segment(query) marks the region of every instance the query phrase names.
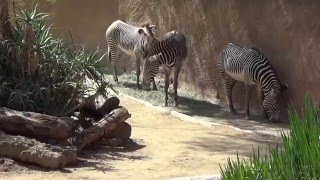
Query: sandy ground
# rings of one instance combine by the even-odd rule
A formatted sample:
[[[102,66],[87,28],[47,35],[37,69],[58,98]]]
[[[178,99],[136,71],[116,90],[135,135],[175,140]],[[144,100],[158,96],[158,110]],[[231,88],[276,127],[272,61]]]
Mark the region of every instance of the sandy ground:
[[[279,142],[279,138],[272,136],[265,136],[238,130],[225,125],[219,125],[209,128],[199,125],[185,122],[166,113],[157,111],[152,108],[145,106],[141,103],[125,97],[121,97],[121,105],[127,108],[133,117],[127,122],[132,125],[132,138],[135,144],[130,145],[130,148],[116,149],[112,149],[105,147],[94,147],[85,151],[81,156],[84,162],[77,166],[58,171],[52,171],[39,169],[35,166],[29,166],[12,162],[0,162],[5,168],[0,168],[0,179],[47,179],[45,180],[54,179],[122,179],[166,179],[175,177],[214,174],[219,174],[220,169],[218,164],[225,165],[228,157],[235,158],[238,150],[239,155],[245,157],[250,156],[253,147],[260,146],[264,151],[268,144],[274,144]]]

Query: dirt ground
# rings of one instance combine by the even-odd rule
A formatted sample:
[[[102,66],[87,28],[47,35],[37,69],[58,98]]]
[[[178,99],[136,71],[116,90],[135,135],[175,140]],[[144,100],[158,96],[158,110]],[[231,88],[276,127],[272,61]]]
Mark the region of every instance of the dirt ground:
[[[164,112],[156,111],[155,109],[145,106],[140,102],[135,101],[126,97],[120,97],[122,106],[126,107],[133,116],[127,122],[132,125],[132,139],[134,142],[124,148],[93,147],[85,151],[81,155],[82,162],[76,166],[57,171],[44,170],[33,166],[17,163],[11,160],[2,158],[0,161],[0,175],[1,179],[29,179],[60,179],[121,179],[166,179],[176,177],[215,174],[219,174],[220,169],[218,164],[225,165],[228,157],[235,158],[238,150],[239,155],[243,157],[249,157],[252,151],[252,147],[256,148],[259,146],[264,153],[268,143],[273,145],[279,142],[279,137],[271,136],[265,136],[257,133],[250,133],[232,128],[226,125],[216,125],[210,128],[195,124],[185,122]]]

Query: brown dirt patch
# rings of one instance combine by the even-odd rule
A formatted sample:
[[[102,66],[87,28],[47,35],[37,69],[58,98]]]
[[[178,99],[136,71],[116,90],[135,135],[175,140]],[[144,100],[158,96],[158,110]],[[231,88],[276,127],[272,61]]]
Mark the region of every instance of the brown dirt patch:
[[[92,147],[82,153],[81,157],[83,161],[80,165],[57,171],[38,169],[33,166],[15,163],[10,160],[0,161],[0,175],[6,179],[102,179],[164,179],[174,177],[198,175],[215,174],[219,174],[219,164],[225,165],[228,157],[235,157],[238,150],[239,155],[245,157],[250,156],[252,151],[252,145],[255,149],[258,146],[262,147],[263,153],[267,144],[274,144],[279,142],[279,138],[272,136],[265,136],[253,133],[248,133],[240,131],[225,125],[217,125],[211,128],[207,128],[196,124],[187,123],[164,112],[159,112],[140,103],[124,97],[120,97],[122,106],[126,107],[133,117],[127,122],[132,125],[132,138],[134,142],[129,143],[123,148],[114,149],[106,147]]]

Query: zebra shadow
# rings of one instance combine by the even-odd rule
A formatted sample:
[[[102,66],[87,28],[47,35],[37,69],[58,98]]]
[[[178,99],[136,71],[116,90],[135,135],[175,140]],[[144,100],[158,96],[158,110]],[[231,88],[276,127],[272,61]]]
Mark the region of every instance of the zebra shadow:
[[[219,120],[227,120],[244,119],[245,115],[244,111],[238,111],[238,113],[234,114],[230,113],[229,109],[224,108],[220,105],[208,102],[209,101],[195,99],[190,97],[183,96],[179,96],[179,107],[175,108],[180,112],[190,116],[196,116],[209,118],[213,118],[218,121]],[[251,115],[251,119],[255,121],[263,121],[259,116],[255,115]],[[169,93],[171,94],[169,95],[173,97],[173,93]]]
[[[169,108],[173,108],[182,113],[191,116],[200,116],[210,118],[227,119],[231,119],[229,120],[235,119],[244,118],[245,114],[241,111],[235,115],[230,113],[228,109],[224,109],[221,105],[211,103],[207,101],[198,99],[188,96],[183,95],[179,95],[178,101],[179,105],[178,107],[174,107],[174,97],[173,90],[169,88],[168,96],[169,96],[168,102]],[[131,93],[130,94],[134,96],[139,96],[136,98],[140,98],[149,101],[153,104],[157,106],[163,106],[164,102],[164,87],[162,84],[157,86],[159,91],[154,91],[138,90],[135,82],[124,81],[118,86],[130,89]],[[154,99],[144,99],[144,95],[155,95],[151,98],[158,98],[161,103],[156,103],[152,101]],[[252,116],[252,120],[262,121],[258,116]],[[136,91],[136,93],[133,92]],[[151,96],[146,96],[149,97]]]
[[[250,113],[250,120],[245,119],[245,111],[242,109],[237,109],[237,114],[231,114],[228,108],[224,108],[218,104],[211,103],[207,101],[194,98],[183,94],[178,92],[179,96],[178,100],[179,106],[177,107],[174,106],[174,96],[172,91],[169,87],[169,97],[168,102],[169,108],[189,116],[199,119],[199,121],[204,121],[229,125],[240,129],[245,130],[263,131],[269,128],[287,128],[286,124],[272,123],[268,122],[266,119],[262,119],[260,114]],[[151,91],[137,90],[135,82],[123,82],[121,86],[128,89],[131,95],[137,98],[145,100],[157,106],[164,106],[164,90],[163,83],[158,85],[158,91]]]
[[[229,110],[222,107],[220,105],[201,100],[197,100],[189,97],[179,96],[179,101],[180,105],[176,109],[180,112],[187,115],[194,117],[200,120],[214,123],[218,123],[232,126],[238,128],[242,130],[249,130],[253,131],[258,134],[262,134],[264,135],[269,134],[273,136],[277,134],[279,130],[288,129],[288,125],[286,124],[272,123],[265,119],[262,119],[261,115],[251,113],[250,120],[245,119],[246,114],[244,110],[239,110],[236,114],[232,114]]]

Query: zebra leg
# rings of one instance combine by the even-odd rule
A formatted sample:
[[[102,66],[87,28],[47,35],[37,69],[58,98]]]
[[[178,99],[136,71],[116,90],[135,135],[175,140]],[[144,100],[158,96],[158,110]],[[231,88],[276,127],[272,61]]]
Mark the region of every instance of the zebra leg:
[[[168,101],[167,103],[168,99],[168,94],[169,82],[170,70],[166,68],[165,69],[165,89],[164,87],[165,93],[165,107],[169,106],[168,105]]]
[[[227,80],[225,81],[226,93],[228,99],[230,112],[233,114],[236,114],[236,111],[233,105],[233,101],[232,92],[234,86],[236,82],[237,81],[231,78],[232,77],[227,77]]]
[[[267,119],[267,116],[263,106],[264,94],[264,93],[261,87],[257,86],[258,95],[261,103],[262,115],[262,119]]]
[[[119,56],[119,52],[118,48],[113,45],[114,44],[116,44],[112,41],[108,41],[108,57],[109,61],[113,67],[114,71],[113,78],[116,83],[120,82],[118,80],[117,73],[116,60],[118,60]]]
[[[154,78],[153,79],[152,83],[153,85],[153,90],[157,91],[158,90],[156,86],[156,84]]]
[[[178,98],[177,91],[178,83],[178,79],[181,67],[181,64],[177,62],[181,62],[180,61],[176,61],[176,67],[174,73],[174,80],[173,84],[174,90],[174,96],[175,104],[176,108],[178,105]]]
[[[136,83],[137,87],[139,90],[142,89],[142,88],[139,83],[140,73],[141,73],[140,70],[140,60],[142,60],[138,57],[136,57],[136,72],[137,78]]]
[[[117,75],[117,68],[115,64],[113,66],[114,70],[114,74],[113,78],[116,83],[120,83],[119,82]]]
[[[227,98],[230,111],[232,114],[236,114],[236,111],[233,105],[232,92],[233,87],[236,82],[235,80],[230,77],[230,76],[225,73],[223,65],[220,63],[224,60],[223,59],[220,54],[218,58],[218,67],[220,74],[225,86],[225,91]]]
[[[249,106],[250,102],[251,95],[250,92],[250,86],[245,84],[246,99],[246,119],[249,120],[250,118]]]

